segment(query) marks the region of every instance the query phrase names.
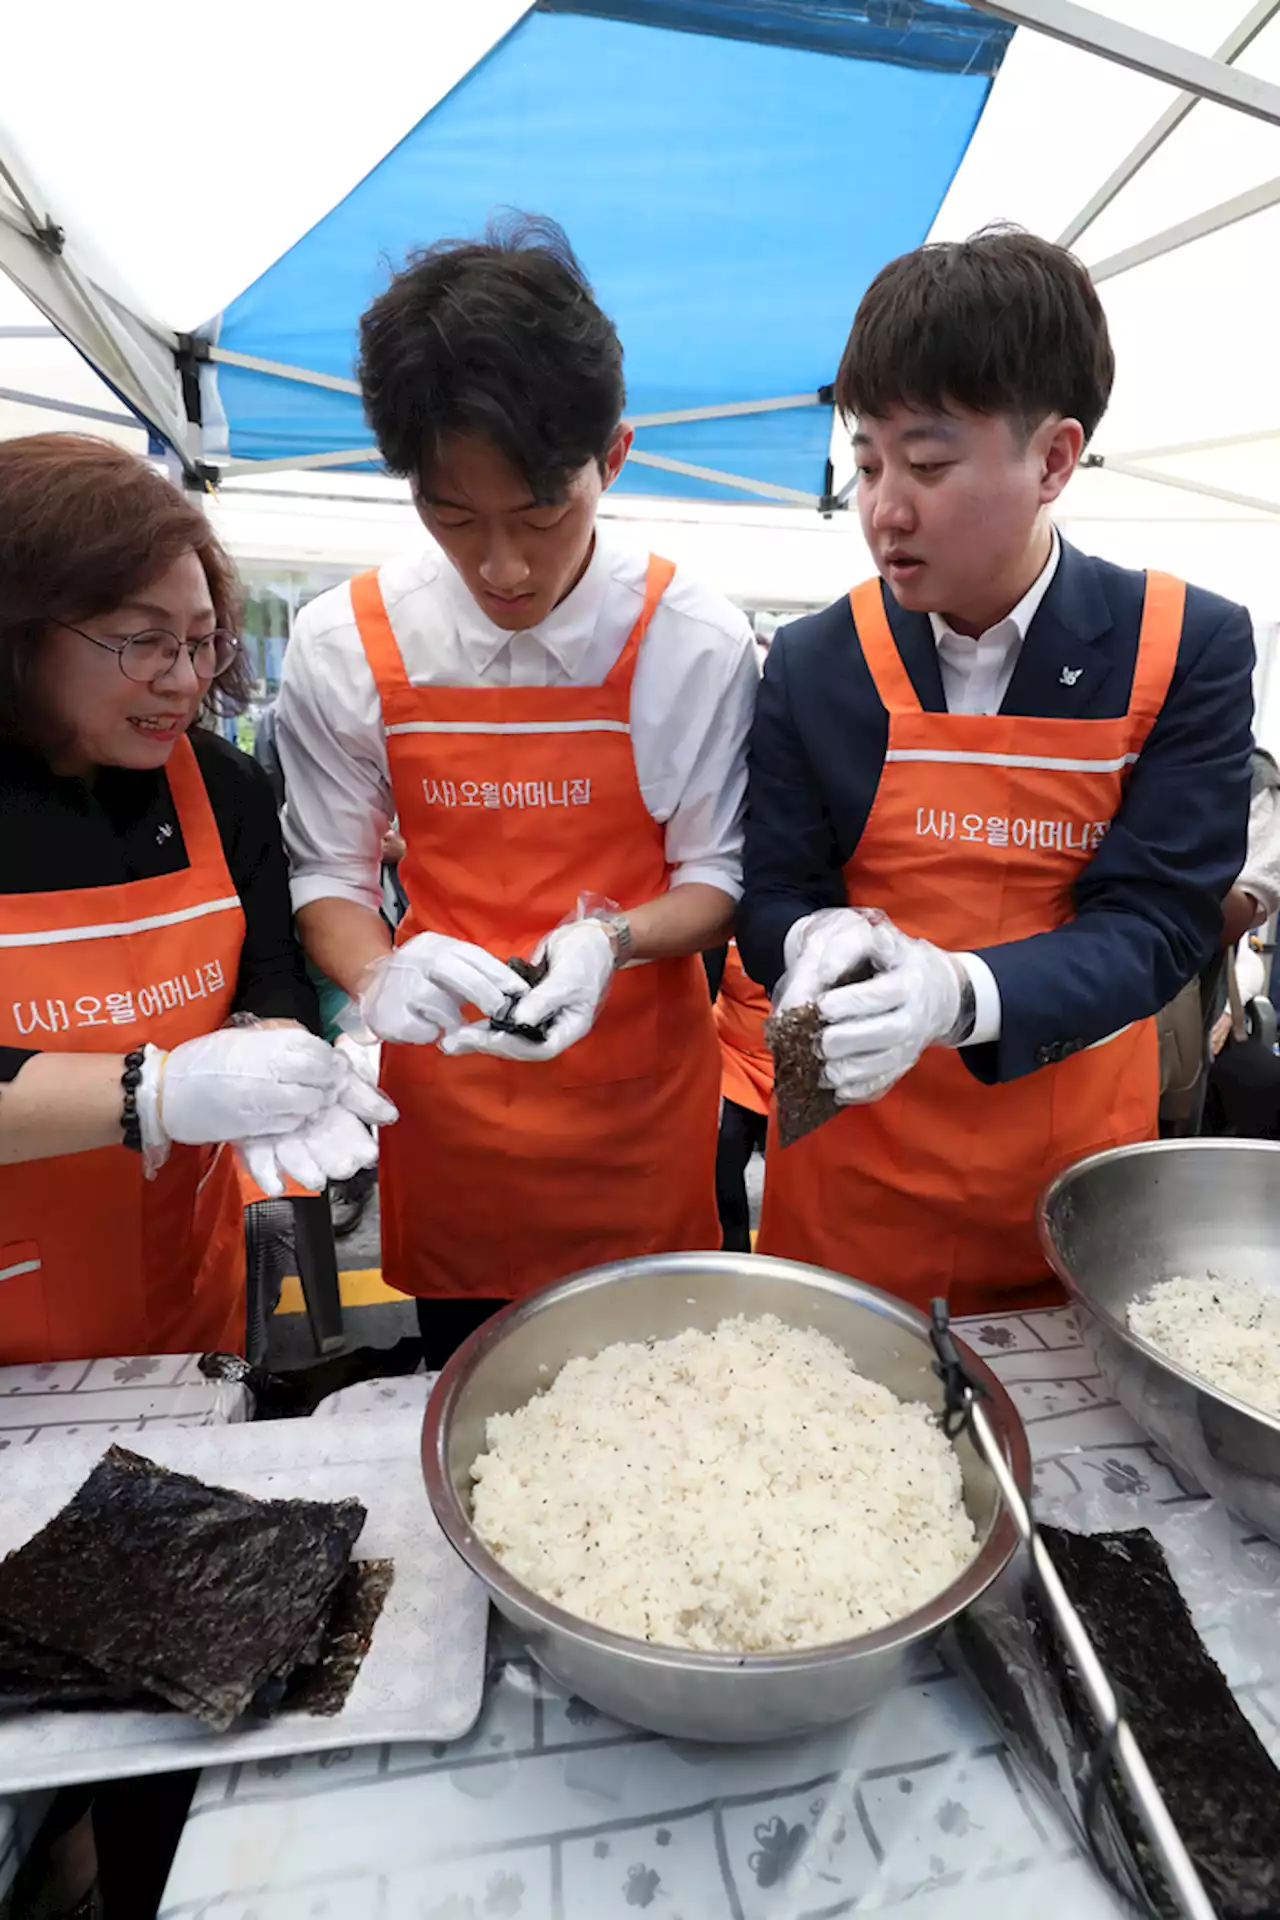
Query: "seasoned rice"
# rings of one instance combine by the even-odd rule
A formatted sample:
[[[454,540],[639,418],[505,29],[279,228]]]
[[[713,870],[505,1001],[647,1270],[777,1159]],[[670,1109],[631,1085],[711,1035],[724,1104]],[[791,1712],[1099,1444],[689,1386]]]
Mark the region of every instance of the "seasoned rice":
[[[581,1618],[657,1645],[748,1653],[799,1649],[859,1636],[906,1616],[945,1589],[973,1559],[978,1543],[963,1501],[959,1459],[923,1403],[904,1403],[885,1387],[860,1375],[847,1355],[826,1336],[766,1317],[726,1319],[711,1333],[688,1331],[668,1340],[612,1346],[593,1358],[569,1361],[548,1390],[514,1413],[491,1416],[486,1450],[473,1465],[475,1530],[510,1572],[534,1591]]]
[[[1155,1285],[1146,1296],[1131,1303],[1127,1314],[1130,1329],[1188,1371],[1239,1400],[1274,1417],[1280,1417],[1280,1293],[1251,1280],[1210,1277],[1194,1279],[1179,1276]]]

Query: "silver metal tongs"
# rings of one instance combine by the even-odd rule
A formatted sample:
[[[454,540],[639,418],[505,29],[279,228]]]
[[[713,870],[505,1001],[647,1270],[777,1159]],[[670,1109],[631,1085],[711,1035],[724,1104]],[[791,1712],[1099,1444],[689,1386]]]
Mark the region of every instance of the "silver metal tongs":
[[[1163,1874],[1168,1891],[1187,1920],[1219,1920],[1167,1808],[1139,1744],[1122,1711],[1118,1695],[1065,1588],[984,1409],[985,1390],[966,1373],[951,1328],[947,1303],[939,1298],[932,1303],[932,1343],[937,1357],[934,1367],[946,1391],[941,1425],[950,1440],[966,1429],[996,1481],[1003,1502],[1028,1553],[1039,1591],[1075,1670],[1101,1735],[1091,1759],[1085,1794],[1086,1808],[1093,1803],[1104,1785],[1108,1769],[1114,1767],[1126,1787]]]

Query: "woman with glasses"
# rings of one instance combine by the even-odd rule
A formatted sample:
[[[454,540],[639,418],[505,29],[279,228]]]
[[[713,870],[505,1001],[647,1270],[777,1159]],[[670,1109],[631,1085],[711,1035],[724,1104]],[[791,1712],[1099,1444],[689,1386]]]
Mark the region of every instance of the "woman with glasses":
[[[375,1157],[369,1124],[394,1118],[394,1110],[313,1032],[317,1009],[292,932],[286,868],[270,785],[252,761],[198,723],[206,714],[235,711],[248,693],[248,667],[235,634],[235,583],[229,562],[202,513],[149,464],[104,441],[55,433],[0,443],[0,1363],[145,1353],[243,1349],[245,1322],[243,1204],[233,1142],[261,1187],[278,1194],[285,1173],[311,1188],[350,1175]]]

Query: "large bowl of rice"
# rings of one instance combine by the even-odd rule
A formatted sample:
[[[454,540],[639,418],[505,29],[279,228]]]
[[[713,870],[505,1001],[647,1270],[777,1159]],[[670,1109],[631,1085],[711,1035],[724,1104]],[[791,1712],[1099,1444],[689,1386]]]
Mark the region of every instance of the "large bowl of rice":
[[[1047,1254],[1071,1294],[1086,1342],[1119,1403],[1179,1469],[1187,1485],[1218,1497],[1275,1541],[1280,1541],[1280,1143],[1212,1138],[1145,1143],[1097,1154],[1064,1171],[1046,1190],[1039,1207],[1040,1232]]]
[[[429,1499],[445,1534],[553,1679],[616,1720],[700,1743],[777,1740],[847,1719],[911,1676],[948,1623],[987,1588],[1012,1557],[1016,1537],[989,1471],[966,1436],[948,1442],[937,1421],[943,1404],[925,1317],[878,1291],[815,1268],[758,1256],[678,1254],[616,1264],[571,1278],[495,1316],[453,1356],[432,1392],[423,1429],[423,1464]],[[1024,1494],[1032,1478],[1025,1434],[1015,1408],[989,1368],[963,1350]]]

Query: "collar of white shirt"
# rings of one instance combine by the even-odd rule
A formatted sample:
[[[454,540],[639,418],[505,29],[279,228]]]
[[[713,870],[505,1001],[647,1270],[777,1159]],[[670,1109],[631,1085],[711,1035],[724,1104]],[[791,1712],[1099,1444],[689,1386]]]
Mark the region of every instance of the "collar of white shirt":
[[[479,679],[514,641],[535,642],[551,655],[562,672],[571,677],[596,628],[612,569],[607,542],[597,527],[591,556],[585,571],[571,592],[536,626],[514,632],[497,626],[481,609],[452,565],[445,561],[444,578],[456,629],[471,668]]]
[[[1019,643],[1025,639],[1028,629],[1044,598],[1055,575],[1061,557],[1061,541],[1056,527],[1051,530],[1051,551],[1043,569],[1021,600],[1004,619],[985,631],[978,639],[978,646],[997,637]],[[930,612],[929,617],[936,645],[941,649],[946,641],[959,650],[972,649],[975,643],[971,637],[957,635],[941,613]]]

